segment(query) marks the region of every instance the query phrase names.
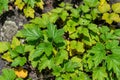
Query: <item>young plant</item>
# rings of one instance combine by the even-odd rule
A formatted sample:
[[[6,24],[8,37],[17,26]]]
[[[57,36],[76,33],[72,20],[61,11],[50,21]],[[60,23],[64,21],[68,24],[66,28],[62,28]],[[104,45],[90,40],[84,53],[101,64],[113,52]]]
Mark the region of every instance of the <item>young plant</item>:
[[[21,11],[22,9],[26,17],[29,17],[34,18],[34,14],[35,12],[34,8],[37,7],[41,9],[43,9],[43,6],[44,4],[42,0],[15,0],[15,3],[14,3]]]
[[[115,3],[111,5],[111,9],[110,7],[110,3],[109,5],[106,0],[100,0],[100,3],[98,7],[99,11],[103,14],[102,19],[106,21],[106,23],[111,24],[114,22],[118,22],[116,23],[120,22],[120,17],[119,16],[120,10],[119,5],[120,7],[120,3]]]

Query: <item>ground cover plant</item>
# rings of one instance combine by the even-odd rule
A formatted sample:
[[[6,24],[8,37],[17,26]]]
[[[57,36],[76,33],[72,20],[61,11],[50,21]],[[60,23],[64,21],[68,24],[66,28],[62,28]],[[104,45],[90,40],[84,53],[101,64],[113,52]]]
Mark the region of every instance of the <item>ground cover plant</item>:
[[[112,26],[113,23],[118,23],[120,19],[119,14],[120,13],[119,9],[120,7],[115,8],[120,5],[120,3],[118,3],[112,4],[112,8],[110,8],[110,4],[105,0],[84,0],[82,1],[84,2],[79,5],[75,5],[68,3],[61,2],[58,7],[57,7],[49,12],[42,14],[41,17],[36,17],[30,20],[30,22],[26,24],[24,24],[23,29],[19,30],[15,36],[13,36],[13,38],[11,42],[0,42],[0,48],[1,58],[9,62],[11,67],[6,69],[6,68],[2,70],[2,74],[0,76],[0,80],[33,80],[28,77],[29,71],[29,70],[23,68],[27,65],[28,63],[31,68],[31,70],[34,69],[38,70],[40,72],[49,70],[52,75],[52,79],[55,80],[120,80],[120,29]],[[32,1],[31,4],[33,4]]]

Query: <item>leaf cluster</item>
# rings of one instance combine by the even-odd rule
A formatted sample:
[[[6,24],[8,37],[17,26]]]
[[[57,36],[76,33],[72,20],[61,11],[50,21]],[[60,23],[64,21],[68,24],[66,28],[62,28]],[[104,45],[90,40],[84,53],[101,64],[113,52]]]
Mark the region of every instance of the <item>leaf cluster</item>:
[[[120,3],[116,3],[112,4],[113,5],[108,4],[106,0],[100,0],[99,7],[98,5],[98,10],[103,14],[102,17],[102,19],[106,21],[106,23],[111,24],[114,22],[118,22],[116,23],[120,22],[120,15],[119,17],[120,10],[119,5],[120,7]],[[111,7],[110,8],[110,6],[111,6]]]
[[[0,42],[0,53],[2,54],[2,58],[10,62],[12,67],[20,67],[24,66],[28,61],[32,67],[37,69],[41,72],[44,70],[48,69],[52,71],[51,73],[55,76],[55,80],[119,80],[120,78],[120,59],[119,61],[120,56],[119,51],[120,53],[120,42],[119,44],[120,36],[120,29],[114,29],[105,25],[101,24],[100,26],[94,22],[97,19],[102,17],[98,14],[100,14],[97,7],[99,6],[99,1],[97,0],[84,0],[83,4],[79,5],[74,8],[72,4],[66,3],[62,3],[56,8],[47,13],[43,14],[42,15],[41,17],[37,17],[33,19],[27,24],[25,24],[23,29],[19,31],[18,32],[13,38],[11,43],[9,42]],[[101,0],[100,4],[104,4],[105,3],[101,3],[105,0]],[[4,70],[3,73],[4,75]],[[10,79],[13,80],[15,79]]]

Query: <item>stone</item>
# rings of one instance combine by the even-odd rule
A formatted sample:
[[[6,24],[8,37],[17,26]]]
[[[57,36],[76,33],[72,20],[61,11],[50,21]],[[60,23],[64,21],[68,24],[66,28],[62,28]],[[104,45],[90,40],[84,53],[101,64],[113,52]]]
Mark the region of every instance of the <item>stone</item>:
[[[0,41],[11,41],[13,36],[17,33],[18,29],[18,27],[14,21],[5,21],[5,22],[0,31]]]

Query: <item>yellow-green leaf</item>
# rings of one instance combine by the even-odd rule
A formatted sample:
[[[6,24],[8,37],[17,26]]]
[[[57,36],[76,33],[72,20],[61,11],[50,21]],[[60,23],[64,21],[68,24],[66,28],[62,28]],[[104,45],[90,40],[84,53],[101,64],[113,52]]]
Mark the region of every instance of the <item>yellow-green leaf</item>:
[[[120,19],[119,14],[115,13],[111,13],[110,15],[110,19],[116,22],[120,22]]]
[[[22,0],[16,0],[14,4],[21,10],[22,10],[25,4]]]
[[[2,56],[2,58],[8,61],[8,62],[12,62],[13,61],[10,56],[10,53],[8,51],[6,54],[5,52]]]
[[[10,48],[10,43],[8,42],[0,42],[0,53],[2,53],[6,51]]]
[[[112,10],[116,13],[120,13],[120,3],[116,3],[112,5]]]
[[[15,37],[13,37],[11,47],[11,48],[15,49],[14,48],[20,45],[20,41]]]
[[[45,3],[41,0],[41,1],[36,3],[37,7],[38,7],[43,10],[44,4]]]
[[[35,13],[34,9],[29,6],[28,7],[24,9],[24,13],[26,17],[29,17],[34,18],[34,13]]]
[[[110,5],[104,0],[103,1],[102,3],[102,0],[101,0],[100,5],[99,3],[98,10],[102,13],[104,13],[110,10]]]
[[[111,19],[110,18],[110,14],[108,13],[104,13],[102,17],[103,21],[104,20],[109,24],[110,24],[114,21]]]

